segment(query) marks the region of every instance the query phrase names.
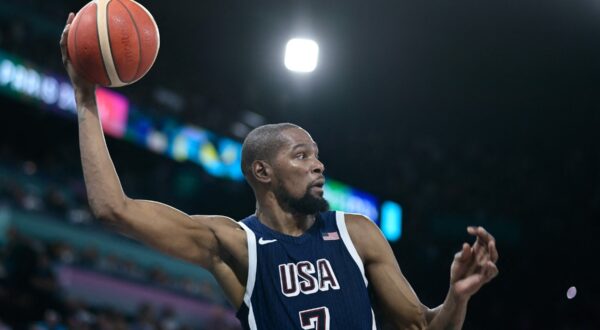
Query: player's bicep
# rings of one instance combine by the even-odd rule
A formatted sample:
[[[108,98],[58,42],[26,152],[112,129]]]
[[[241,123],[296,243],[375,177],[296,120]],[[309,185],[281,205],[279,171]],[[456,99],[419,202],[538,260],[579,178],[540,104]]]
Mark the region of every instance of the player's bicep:
[[[383,308],[387,320],[397,328],[424,329],[427,323],[425,312],[414,291],[399,269],[390,263],[382,262],[380,263],[373,263],[367,266],[367,272],[371,283],[379,306]]]
[[[427,323],[424,309],[414,291],[402,273],[391,248],[389,244],[382,234],[378,227],[366,218],[356,218],[346,222],[349,226],[355,229],[351,231],[359,235],[351,235],[364,263],[366,273],[378,304],[384,311],[387,319],[397,328],[420,329],[425,328]]]
[[[194,219],[185,213],[172,207],[158,202],[143,200],[128,199],[116,213],[112,222],[123,234],[130,236],[167,254],[196,263],[206,268],[210,268],[213,256],[217,254],[218,245],[214,232],[207,223],[210,221],[209,217],[195,217]]]

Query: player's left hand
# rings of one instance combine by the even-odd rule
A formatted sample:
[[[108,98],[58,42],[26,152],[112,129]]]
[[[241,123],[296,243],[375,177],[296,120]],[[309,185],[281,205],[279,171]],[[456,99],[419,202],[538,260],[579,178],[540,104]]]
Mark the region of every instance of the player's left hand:
[[[496,265],[498,258],[498,254],[494,237],[490,234],[482,227],[468,227],[467,230],[469,234],[477,237],[475,242],[472,246],[464,242],[461,252],[456,253],[451,268],[451,278],[450,276],[451,289],[457,298],[467,299],[474,294],[485,284],[498,275],[498,269]]]

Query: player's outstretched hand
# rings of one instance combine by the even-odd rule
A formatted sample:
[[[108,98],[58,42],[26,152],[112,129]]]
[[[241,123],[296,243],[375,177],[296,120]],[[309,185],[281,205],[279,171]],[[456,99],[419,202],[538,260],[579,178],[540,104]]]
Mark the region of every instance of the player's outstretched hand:
[[[75,15],[70,12],[64,29],[62,33],[60,41],[60,45],[62,57],[62,61],[69,76],[72,83],[74,89],[76,93],[84,93],[94,95],[95,85],[87,81],[77,73],[70,61],[68,54],[67,45],[68,35],[71,24],[73,22]]]
[[[476,241],[472,246],[464,242],[461,252],[456,253],[451,268],[451,288],[456,295],[461,298],[467,299],[474,294],[485,284],[498,275],[498,269],[496,265],[498,258],[498,254],[494,237],[490,234],[482,227],[467,227],[468,233],[476,237]]]

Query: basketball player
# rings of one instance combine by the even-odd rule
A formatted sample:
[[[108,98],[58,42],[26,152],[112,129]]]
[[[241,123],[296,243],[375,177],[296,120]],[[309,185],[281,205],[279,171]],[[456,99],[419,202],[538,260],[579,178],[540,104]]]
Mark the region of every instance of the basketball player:
[[[430,310],[421,303],[403,275],[388,243],[374,223],[362,215],[328,211],[328,204],[323,197],[324,165],[319,161],[317,144],[305,130],[293,124],[266,125],[253,130],[245,139],[242,150],[243,172],[256,197],[256,213],[239,222],[225,216],[205,215],[189,215],[166,205],[152,201],[131,199],[123,191],[105,143],[95,98],[95,86],[86,82],[75,72],[68,59],[65,43],[74,14],[70,14],[60,42],[63,61],[74,88],[77,105],[81,159],[90,206],[95,216],[126,234],[171,255],[197,264],[213,274],[231,303],[239,309],[238,316],[244,328],[277,330],[286,329],[377,329],[369,289],[391,325],[398,329],[458,329],[462,327],[470,297],[499,273],[495,264],[498,258],[494,238],[481,227],[468,227],[467,232],[477,238],[473,245],[464,242],[461,251],[456,254],[450,269],[450,288],[442,305]]]

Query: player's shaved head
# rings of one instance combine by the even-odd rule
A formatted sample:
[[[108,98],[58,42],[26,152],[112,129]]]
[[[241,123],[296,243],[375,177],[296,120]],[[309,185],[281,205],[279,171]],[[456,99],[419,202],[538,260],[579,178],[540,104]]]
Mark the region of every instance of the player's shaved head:
[[[281,123],[277,124],[269,124],[258,127],[254,129],[248,134],[243,143],[242,150],[242,172],[251,185],[252,185],[251,177],[253,161],[260,160],[270,161],[275,157],[279,149],[284,145],[286,141],[282,135],[285,130],[293,128],[297,128],[302,129],[298,126],[290,123]]]

